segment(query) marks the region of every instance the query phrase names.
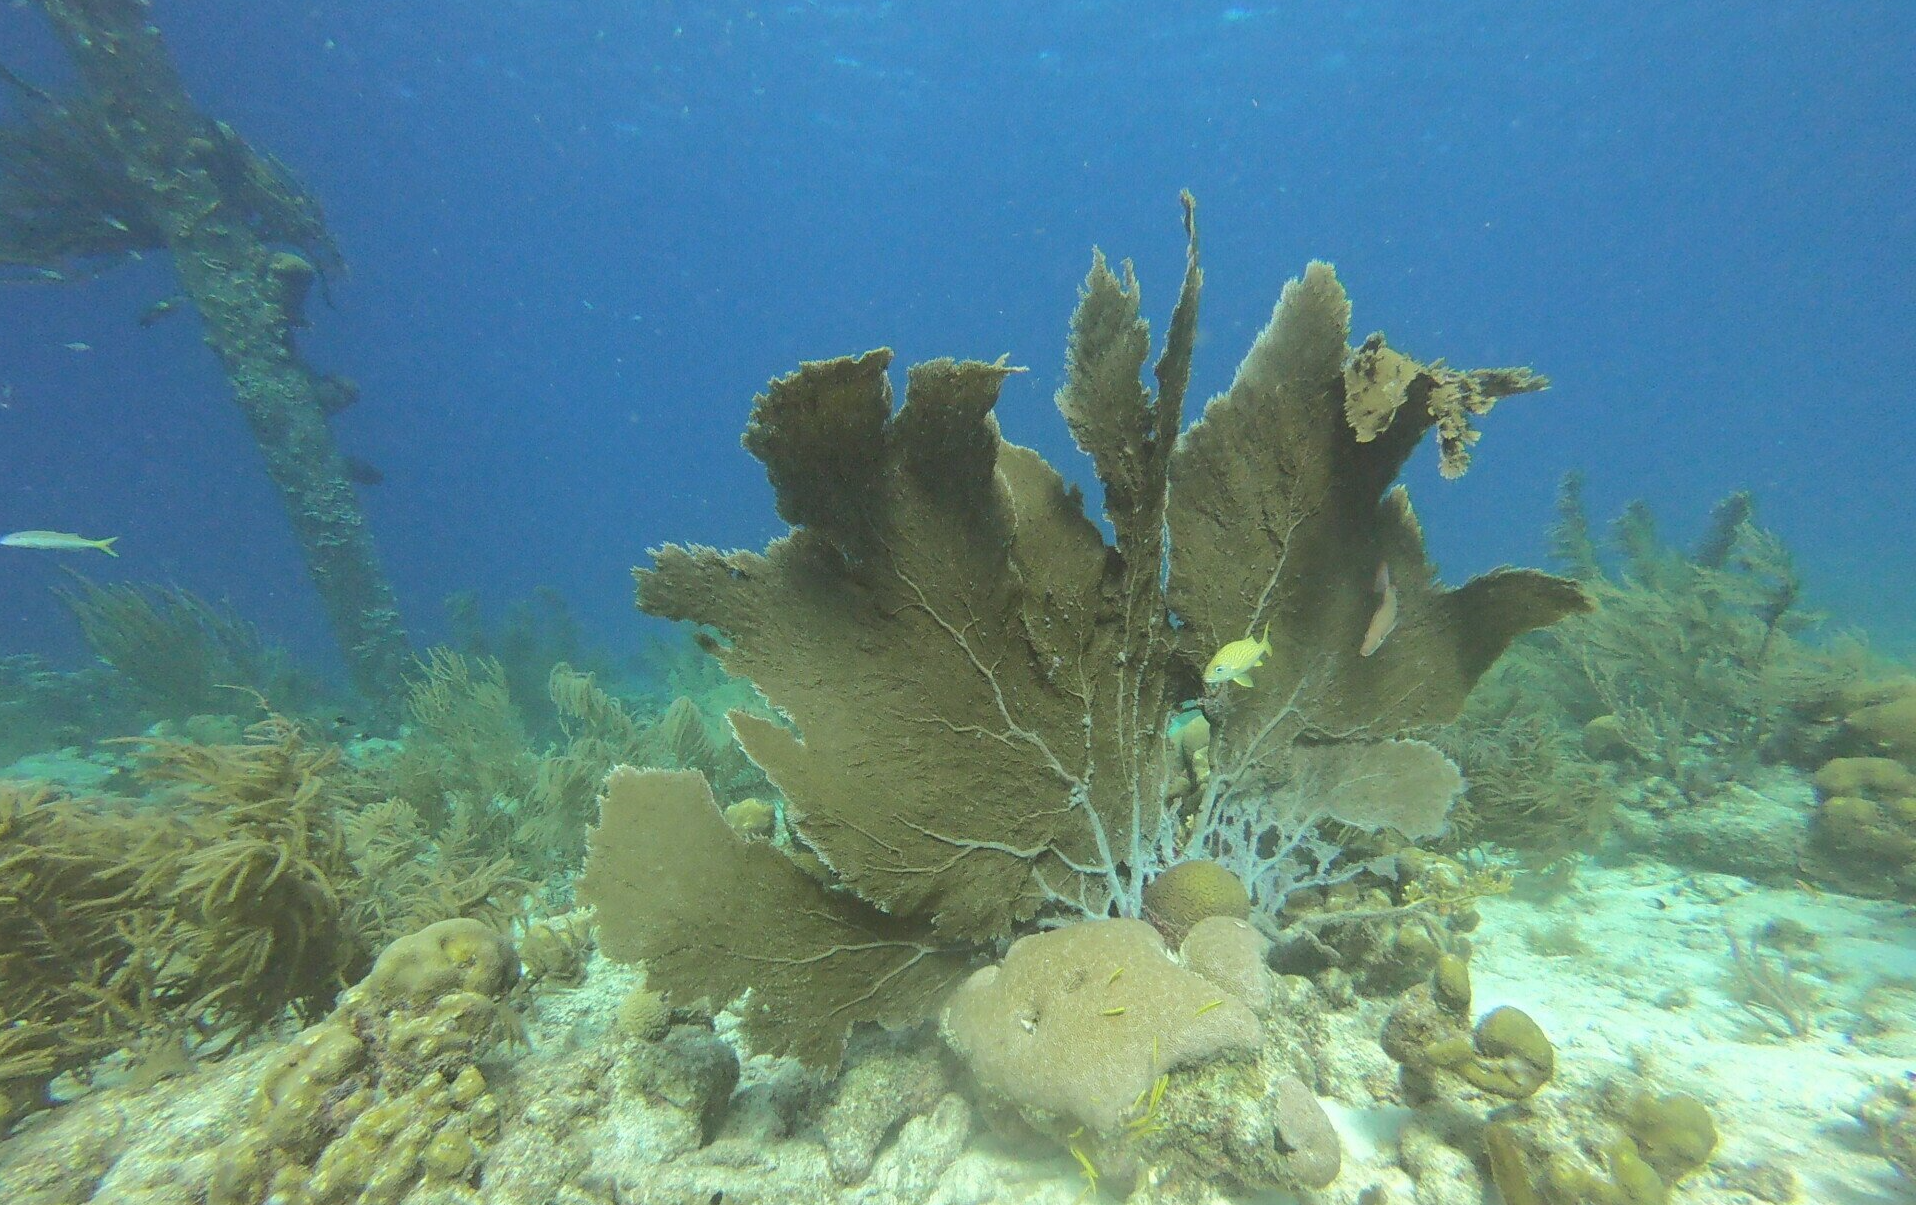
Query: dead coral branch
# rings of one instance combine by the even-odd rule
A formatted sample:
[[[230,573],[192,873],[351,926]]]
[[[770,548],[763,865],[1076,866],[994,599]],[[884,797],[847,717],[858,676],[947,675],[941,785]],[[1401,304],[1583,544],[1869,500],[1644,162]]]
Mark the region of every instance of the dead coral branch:
[[[1816,993],[1786,953],[1764,954],[1760,934],[1753,934],[1748,940],[1742,939],[1732,927],[1725,925],[1724,930],[1734,972],[1732,986],[1737,1002],[1775,1036],[1796,1039],[1806,1037],[1814,1032],[1817,1005]]]

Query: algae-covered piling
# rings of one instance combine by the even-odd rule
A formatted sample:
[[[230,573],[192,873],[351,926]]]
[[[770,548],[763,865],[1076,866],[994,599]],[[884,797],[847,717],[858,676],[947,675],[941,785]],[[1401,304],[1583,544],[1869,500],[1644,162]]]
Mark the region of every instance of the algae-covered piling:
[[[351,385],[316,372],[298,355],[291,338],[313,278],[336,255],[316,206],[277,163],[195,108],[144,5],[128,0],[43,0],[42,6],[76,66],[81,93],[68,104],[29,89],[35,121],[6,142],[0,165],[0,191],[16,194],[0,212],[0,242],[7,262],[56,265],[74,258],[161,248],[170,252],[183,289],[203,317],[206,340],[218,354],[285,504],[355,685],[376,704],[397,701],[409,652],[394,598],[325,419]],[[87,149],[85,156],[40,154],[51,139]]]

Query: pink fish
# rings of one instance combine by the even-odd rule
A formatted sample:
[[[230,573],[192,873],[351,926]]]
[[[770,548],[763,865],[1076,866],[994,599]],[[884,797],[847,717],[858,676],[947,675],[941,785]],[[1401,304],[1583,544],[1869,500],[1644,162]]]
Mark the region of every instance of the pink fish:
[[[1380,563],[1374,583],[1374,590],[1380,597],[1359,649],[1359,656],[1368,657],[1374,654],[1394,629],[1398,620],[1398,595],[1390,580],[1387,563]]]

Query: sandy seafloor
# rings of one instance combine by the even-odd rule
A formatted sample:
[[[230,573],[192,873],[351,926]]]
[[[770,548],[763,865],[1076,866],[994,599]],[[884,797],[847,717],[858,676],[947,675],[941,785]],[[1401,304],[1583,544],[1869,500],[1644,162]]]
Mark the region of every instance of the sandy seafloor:
[[[1710,1165],[1679,1186],[1672,1205],[1890,1205],[1916,1201],[1916,1187],[1874,1152],[1851,1110],[1877,1084],[1916,1069],[1916,908],[1817,890],[1777,875],[1773,884],[1675,865],[1612,839],[1605,853],[1548,883],[1520,878],[1516,892],[1480,902],[1481,924],[1471,935],[1475,1014],[1509,1003],[1541,1022],[1557,1048],[1557,1075],[1538,1097],[1586,1092],[1624,1069],[1663,1090],[1693,1094],[1711,1108],[1722,1140]],[[948,1092],[888,1135],[860,1184],[835,1183],[816,1131],[787,1124],[830,1088],[787,1061],[749,1057],[715,1143],[700,1151],[696,1123],[669,1109],[629,1103],[578,1107],[576,1123],[561,1116],[579,1081],[617,1063],[612,1019],[638,975],[593,953],[583,986],[540,990],[527,1018],[531,1049],[488,1064],[522,1117],[552,1112],[549,1135],[587,1130],[583,1193],[535,1202],[706,1202],[710,1175],[764,1189],[748,1199],[859,1205],[1070,1205],[1092,1199],[1069,1157],[1039,1158],[989,1137],[974,1111]],[[139,1205],[203,1200],[184,1185],[201,1177],[247,1102],[270,1044],[139,1093],[108,1086],[32,1120],[0,1145],[0,1205]],[[1393,1104],[1397,1073],[1375,1040],[1393,1001],[1363,1000],[1328,1015],[1323,1100],[1346,1141],[1343,1173],[1308,1205],[1498,1205],[1470,1159],[1442,1148],[1413,1184],[1396,1140],[1407,1111]],[[1793,1038],[1739,1002],[1728,933],[1748,935],[1779,921],[1798,927],[1797,975],[1814,1000],[1811,1033]],[[1746,796],[1741,823],[1802,822],[1811,801],[1803,778],[1779,770]],[[518,1204],[513,1161],[541,1162],[550,1144],[529,1124],[527,1138],[503,1138],[490,1153],[479,1199]],[[83,790],[94,764],[68,756],[19,765]],[[1266,1194],[1234,1199],[1276,1205],[1292,1198]],[[1720,814],[1734,830],[1740,809]],[[704,1167],[687,1179],[685,1158]]]
[[[1478,1011],[1506,1003],[1522,1007],[1541,1023],[1557,1048],[1559,1079],[1543,1091],[1564,1088],[1602,1064],[1642,1063],[1664,1090],[1688,1092],[1707,1103],[1715,1117],[1721,1141],[1712,1165],[1680,1186],[1676,1201],[1730,1205],[1763,1200],[1747,1189],[1749,1167],[1767,1163],[1795,1174],[1800,1201],[1825,1205],[1883,1205],[1916,1201],[1916,1189],[1874,1152],[1850,1109],[1877,1083],[1916,1068],[1916,915],[1908,905],[1788,888],[1768,888],[1724,874],[1688,872],[1658,861],[1585,868],[1572,891],[1542,907],[1516,898],[1487,901],[1472,970]],[[1807,985],[1822,998],[1809,1036],[1787,1039],[1738,1003],[1725,925],[1744,933],[1778,918],[1800,923],[1818,935],[1815,947],[1798,959]],[[1589,952],[1573,955],[1537,952],[1567,925]]]
[[[1916,1069],[1916,909],[1900,903],[1758,884],[1733,875],[1690,871],[1652,858],[1624,856],[1585,862],[1566,889],[1543,901],[1519,894],[1483,901],[1471,962],[1476,1014],[1509,1003],[1540,1021],[1556,1047],[1558,1074],[1543,1093],[1579,1092],[1621,1068],[1644,1072],[1660,1090],[1686,1092],[1706,1102],[1715,1118],[1721,1141],[1710,1165],[1678,1186],[1672,1205],[1774,1205],[1791,1180],[1802,1205],[1912,1205],[1916,1188],[1875,1152],[1851,1110],[1879,1082]],[[1454,1192],[1410,1182],[1394,1141],[1405,1110],[1324,1100],[1345,1139],[1345,1165],[1337,1183],[1304,1199],[1303,1205],[1499,1205],[1499,1194],[1459,1159]],[[1781,918],[1817,934],[1814,948],[1797,959],[1800,976],[1820,1000],[1810,1035],[1791,1039],[1739,1003],[1726,926],[1744,934]],[[1075,1165],[1065,1157],[1044,1164],[1011,1155],[989,1141],[975,1141],[944,1171],[925,1205],[1069,1205],[1088,1201]],[[1352,1095],[1394,1080],[1396,1071],[1374,1040],[1392,1002],[1385,999],[1332,1014],[1333,1049],[1325,1075]],[[567,1012],[613,1007],[586,1002],[630,973],[594,958],[595,981],[562,1007]],[[1289,1205],[1298,1199],[1281,1193],[1223,1200]],[[746,1073],[774,1074],[764,1059]]]

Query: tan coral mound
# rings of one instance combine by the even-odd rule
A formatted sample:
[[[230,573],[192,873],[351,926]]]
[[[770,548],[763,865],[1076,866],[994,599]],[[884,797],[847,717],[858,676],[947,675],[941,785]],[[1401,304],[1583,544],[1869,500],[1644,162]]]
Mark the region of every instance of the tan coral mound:
[[[1174,962],[1155,929],[1140,920],[1087,922],[1017,940],[1001,964],[976,971],[953,995],[942,1016],[941,1030],[985,1087],[1025,1107],[1109,1134],[1166,1071],[1230,1055],[1254,1052],[1262,1042],[1261,1026],[1249,1006],[1216,983]]]
[[[940,1030],[991,1100],[1010,1107],[1025,1123],[1067,1146],[1093,1188],[1103,1179],[1133,1184],[1175,1201],[1202,1185],[1234,1185],[1248,1190],[1322,1188],[1337,1176],[1342,1156],[1339,1140],[1308,1082],[1316,1074],[1295,1038],[1299,1018],[1275,1006],[1274,981],[1263,963],[1268,943],[1242,920],[1212,916],[1195,926],[1174,957],[1154,928],[1137,920],[1094,920],[1019,939],[1000,964],[976,971],[953,995],[943,1014]],[[1294,995],[1286,1002],[1300,1013],[1313,1005]]]
[[[1916,766],[1916,678],[1900,678],[1887,683],[1877,684],[1875,689],[1862,697],[1856,707],[1845,714],[1847,728],[1878,751],[1909,766]]]
[[[1245,918],[1249,913],[1251,902],[1242,882],[1222,865],[1210,860],[1190,860],[1173,866],[1146,885],[1143,894],[1144,915],[1172,941],[1181,941],[1196,923],[1210,916]]]

